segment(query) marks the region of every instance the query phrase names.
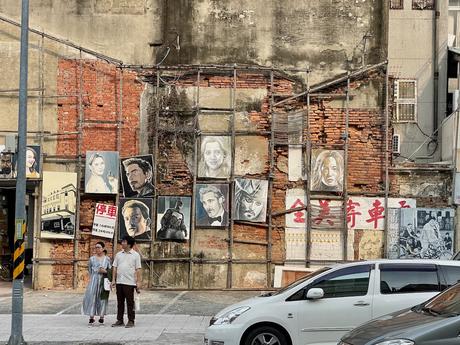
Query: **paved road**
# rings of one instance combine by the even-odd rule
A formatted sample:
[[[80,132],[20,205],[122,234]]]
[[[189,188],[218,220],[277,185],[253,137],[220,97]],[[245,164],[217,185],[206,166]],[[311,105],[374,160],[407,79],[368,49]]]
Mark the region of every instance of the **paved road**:
[[[87,326],[87,316],[80,315],[81,302],[83,297],[83,292],[67,291],[34,291],[26,288],[24,295],[24,338],[28,343],[37,345],[46,344],[121,344],[184,345],[202,345],[204,333],[211,316],[224,307],[250,297],[261,294],[257,291],[158,291],[141,291],[141,309],[136,318],[136,327],[132,329],[118,328],[110,328],[110,324],[115,321],[116,305],[115,295],[111,294],[109,301],[108,313],[105,325]],[[11,318],[11,294],[9,285],[0,282],[0,344],[6,342],[10,336]]]

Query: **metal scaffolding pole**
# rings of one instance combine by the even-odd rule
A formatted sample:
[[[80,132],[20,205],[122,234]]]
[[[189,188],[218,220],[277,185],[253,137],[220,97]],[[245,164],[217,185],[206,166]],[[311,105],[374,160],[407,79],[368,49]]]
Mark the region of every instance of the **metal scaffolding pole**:
[[[269,115],[271,119],[270,124],[270,133],[271,131],[269,150],[270,163],[268,181],[268,191],[269,199],[267,207],[267,211],[269,215],[268,220],[267,239],[266,258],[267,282],[267,286],[271,286],[272,282],[272,224],[273,226],[272,211],[273,188],[274,174],[274,156],[275,152],[274,148],[275,143],[274,126],[274,111],[273,107],[274,101],[274,74],[272,69],[270,72],[270,92]]]
[[[26,171],[25,166],[27,138],[27,96],[28,66],[28,48],[29,4],[29,0],[22,0],[21,35],[20,64],[20,84],[19,103],[18,126],[18,152],[16,189],[15,212],[15,229],[14,264],[12,294],[12,312],[11,333],[8,343],[10,345],[26,344],[23,337],[23,309],[24,259],[25,246],[24,243],[24,235],[27,221],[25,206],[26,184]]]
[[[344,167],[343,190],[343,247],[343,260],[347,261],[348,257],[348,232],[347,211],[348,189],[348,163],[349,141],[349,106],[350,84],[350,72],[348,72],[346,82],[346,102],[345,125],[345,132],[343,136],[344,142]]]

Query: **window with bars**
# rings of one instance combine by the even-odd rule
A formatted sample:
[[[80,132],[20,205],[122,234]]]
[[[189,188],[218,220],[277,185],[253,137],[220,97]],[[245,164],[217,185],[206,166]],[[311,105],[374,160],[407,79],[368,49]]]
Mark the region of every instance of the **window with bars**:
[[[396,121],[401,122],[417,122],[417,99],[416,80],[396,80],[395,83],[395,91]]]
[[[390,9],[403,9],[404,7],[404,0],[390,0]]]
[[[417,10],[434,10],[435,8],[435,0],[412,0],[412,9]]]

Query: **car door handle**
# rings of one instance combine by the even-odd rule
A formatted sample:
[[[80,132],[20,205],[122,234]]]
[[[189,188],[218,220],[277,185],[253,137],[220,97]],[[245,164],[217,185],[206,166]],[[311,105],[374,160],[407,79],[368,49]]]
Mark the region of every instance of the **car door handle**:
[[[371,304],[365,301],[358,301],[354,303],[354,306],[367,306]]]

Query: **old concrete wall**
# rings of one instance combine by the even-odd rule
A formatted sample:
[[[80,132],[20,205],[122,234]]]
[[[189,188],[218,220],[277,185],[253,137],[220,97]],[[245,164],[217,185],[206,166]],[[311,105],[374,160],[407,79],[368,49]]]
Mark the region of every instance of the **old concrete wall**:
[[[179,34],[180,50],[173,49],[165,63],[169,64],[186,63],[243,63],[303,68],[309,66],[316,72],[311,82],[319,81],[330,78],[350,68],[356,68],[362,65],[364,55],[364,63],[376,63],[385,60],[385,18],[382,1],[366,0],[350,1],[346,0],[330,1],[318,0],[288,1],[264,0],[249,1],[237,0],[230,1],[214,0],[195,1],[173,0],[165,2],[165,38],[173,41]]]
[[[152,57],[153,49],[149,44],[161,40],[161,31],[162,9],[158,0],[67,0],[61,1],[41,0],[30,2],[30,27],[73,42],[79,45],[120,60],[130,64],[148,64],[153,63]],[[19,22],[21,9],[20,2],[13,0],[0,0],[0,14]]]
[[[399,79],[417,79],[417,123],[420,127],[413,123],[394,123],[395,134],[401,134],[401,158],[411,156],[418,147],[423,144],[427,137],[422,132],[431,135],[445,117],[447,84],[447,1],[437,1],[440,15],[436,21],[434,10],[412,10],[412,0],[404,0],[404,10],[389,10],[389,27],[388,50],[389,70],[392,77]],[[437,68],[439,72],[438,95],[438,123],[435,124],[433,107],[434,101],[434,75],[435,69],[433,51],[437,51]],[[433,151],[434,145],[429,147],[425,144],[412,158],[425,157]],[[440,160],[440,150],[438,150],[432,158],[419,160],[425,162]],[[433,48],[436,22],[437,20],[437,46]]]

